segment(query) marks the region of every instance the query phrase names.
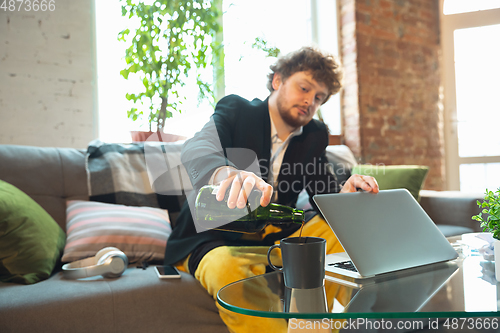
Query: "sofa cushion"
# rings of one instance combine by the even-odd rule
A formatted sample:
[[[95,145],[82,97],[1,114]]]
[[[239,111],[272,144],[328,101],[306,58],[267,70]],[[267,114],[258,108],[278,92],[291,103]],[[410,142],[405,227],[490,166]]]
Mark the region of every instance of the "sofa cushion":
[[[472,233],[474,231],[473,229],[461,226],[453,225],[447,225],[437,224],[438,229],[442,232],[445,237],[449,237],[456,236],[468,233]]]
[[[354,174],[366,175],[374,177],[377,181],[380,189],[384,190],[402,188],[406,188],[416,200],[419,200],[419,193],[422,187],[429,169],[427,166],[409,165],[393,165],[389,166],[381,165],[358,165],[353,167],[352,172]]]
[[[149,207],[131,207],[122,205],[83,201],[68,201],[67,208],[67,239],[62,262],[69,262],[93,256],[101,249],[108,246],[117,247],[127,255],[130,263],[146,261],[163,261],[167,240],[172,230],[170,224],[168,211]]]
[[[89,143],[86,159],[90,199],[92,201],[121,204],[131,206],[145,206],[168,209],[171,219],[174,222],[185,200],[185,194],[192,189],[191,183],[180,159],[180,155],[183,142],[166,143],[160,142],[154,142],[125,144],[105,143],[99,140],[95,140]]]
[[[9,183],[0,180],[0,281],[32,284],[49,277],[57,262],[64,246],[65,236],[63,231],[49,214],[26,194]]]
[[[181,279],[159,279],[151,265],[144,270],[130,266],[120,278],[109,279],[98,276],[75,280],[64,279],[60,271],[49,279],[28,287],[14,284],[0,283],[0,314],[1,332],[49,332],[53,333],[126,332],[145,332],[149,333],[178,332],[228,332],[218,313],[214,300],[194,277],[189,274],[181,272]]]
[[[327,147],[325,152],[328,162],[332,164],[333,168],[333,171],[337,178],[339,184],[343,185],[347,179],[351,176],[351,171],[354,166],[358,164],[352,152],[348,146],[344,145],[331,145]]]

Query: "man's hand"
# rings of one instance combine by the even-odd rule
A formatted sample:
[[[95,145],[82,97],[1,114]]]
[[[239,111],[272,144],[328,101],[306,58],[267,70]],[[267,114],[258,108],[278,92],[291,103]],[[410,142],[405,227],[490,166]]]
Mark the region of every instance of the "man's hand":
[[[246,206],[247,199],[254,187],[258,189],[263,193],[259,204],[264,207],[270,203],[273,191],[273,187],[251,172],[237,170],[233,170],[229,174],[227,178],[220,183],[220,188],[215,198],[219,201],[223,201],[227,189],[230,189],[227,206],[231,209],[237,207],[241,209]]]
[[[348,179],[342,188],[341,193],[355,192],[359,189],[369,192],[378,193],[379,189],[376,179],[370,176],[363,176],[355,174]]]

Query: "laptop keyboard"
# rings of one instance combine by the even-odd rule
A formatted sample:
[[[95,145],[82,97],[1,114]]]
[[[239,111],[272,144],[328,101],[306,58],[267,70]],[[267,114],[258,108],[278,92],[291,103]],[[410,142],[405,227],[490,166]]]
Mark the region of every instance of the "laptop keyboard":
[[[328,264],[329,266],[333,266],[337,268],[344,269],[355,272],[358,272],[353,263],[351,262],[353,261],[343,261],[345,262],[341,262]]]

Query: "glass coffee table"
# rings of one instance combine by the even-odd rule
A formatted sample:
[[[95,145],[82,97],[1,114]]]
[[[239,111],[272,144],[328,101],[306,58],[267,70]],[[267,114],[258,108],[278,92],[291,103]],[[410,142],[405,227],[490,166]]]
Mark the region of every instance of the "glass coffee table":
[[[473,247],[462,243],[454,245],[460,254],[459,258],[450,262],[430,265],[417,271],[397,273],[374,280],[361,283],[347,280],[340,277],[327,275],[323,288],[304,290],[290,289],[284,286],[282,272],[274,272],[242,280],[225,286],[218,292],[217,301],[222,307],[240,314],[270,318],[331,319],[366,318],[455,318],[454,322],[468,325],[467,318],[484,319],[484,324],[494,328],[500,327],[500,284],[495,279],[494,262],[485,261]],[[453,243],[457,239],[450,239]]]

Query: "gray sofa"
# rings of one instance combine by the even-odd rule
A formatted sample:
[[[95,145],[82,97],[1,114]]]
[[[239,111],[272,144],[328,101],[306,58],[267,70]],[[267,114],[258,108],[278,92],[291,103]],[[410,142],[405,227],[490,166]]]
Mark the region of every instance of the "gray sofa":
[[[32,285],[22,285],[10,283],[0,283],[0,329],[1,333],[14,332],[198,332],[228,332],[219,316],[214,301],[193,277],[183,273],[180,280],[159,280],[151,266],[144,270],[131,265],[119,279],[107,279],[100,277],[77,281],[63,279],[59,264],[49,279]],[[75,199],[88,200],[87,182],[85,168],[85,151],[65,148],[43,148],[8,145],[0,145],[0,179],[12,184],[26,193],[43,207],[64,230],[65,220],[66,200]],[[421,204],[437,224],[456,227],[451,233],[459,233],[474,230],[479,232],[479,226],[469,218],[479,210],[474,202],[482,195],[469,195],[457,193],[422,191]]]
[[[482,232],[481,224],[471,219],[472,216],[478,214],[481,210],[477,205],[477,200],[482,200],[484,195],[481,193],[466,193],[458,191],[440,191],[420,190],[420,204],[445,236],[454,236],[469,232]]]
[[[71,280],[63,279],[59,264],[50,278],[32,285],[23,285],[11,283],[0,283],[0,333],[15,332],[215,332],[227,332],[226,327],[220,318],[213,299],[192,276],[182,273],[181,280],[160,280],[151,266],[144,270],[131,265],[119,279],[107,279],[100,277],[82,280]],[[85,153],[76,149],[58,148],[42,148],[8,145],[0,145],[0,178],[25,192],[45,209],[65,231],[66,200],[73,199],[88,200],[87,182],[85,168]]]

